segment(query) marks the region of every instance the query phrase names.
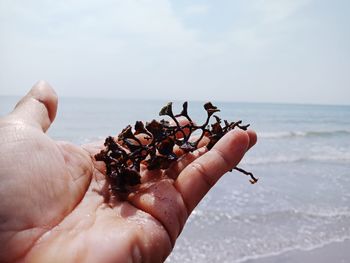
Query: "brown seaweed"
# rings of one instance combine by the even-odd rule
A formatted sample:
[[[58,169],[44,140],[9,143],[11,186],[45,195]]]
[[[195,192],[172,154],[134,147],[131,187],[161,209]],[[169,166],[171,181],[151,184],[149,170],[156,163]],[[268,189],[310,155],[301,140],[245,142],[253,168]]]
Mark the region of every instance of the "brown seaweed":
[[[106,165],[106,178],[110,185],[110,189],[114,195],[124,193],[128,193],[132,187],[141,183],[140,169],[141,164],[146,166],[148,170],[163,169],[169,168],[170,164],[179,158],[174,152],[174,147],[177,146],[184,152],[191,152],[197,149],[200,142],[205,135],[209,138],[209,142],[206,146],[209,150],[228,132],[236,128],[246,130],[250,125],[242,125],[242,121],[233,122],[223,121],[214,114],[221,111],[210,102],[204,104],[204,108],[207,113],[207,117],[205,121],[202,125],[196,125],[192,120],[188,114],[188,102],[184,102],[181,113],[174,115],[171,101],[160,110],[159,115],[170,117],[174,124],[172,124],[164,119],[160,121],[153,120],[145,124],[139,120],[135,124],[134,129],[129,125],[118,135],[117,140],[110,136],[106,138],[104,145],[106,147],[101,152],[95,155],[96,161],[103,161]],[[250,177],[250,182],[254,185],[258,180],[253,174],[235,166],[234,169]],[[189,140],[195,131],[199,131],[199,136],[195,141]],[[179,116],[187,119],[187,124],[181,125],[178,120]],[[215,123],[209,124],[212,117],[215,119]],[[143,135],[143,141],[136,135]]]

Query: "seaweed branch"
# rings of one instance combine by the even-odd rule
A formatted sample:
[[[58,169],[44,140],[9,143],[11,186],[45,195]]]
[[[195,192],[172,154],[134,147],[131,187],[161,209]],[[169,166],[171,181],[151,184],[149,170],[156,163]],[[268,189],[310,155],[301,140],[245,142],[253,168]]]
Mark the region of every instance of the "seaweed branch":
[[[185,152],[191,152],[197,149],[200,141],[206,136],[209,138],[209,142],[206,146],[209,150],[228,132],[236,128],[246,130],[250,125],[243,125],[241,120],[234,122],[222,121],[219,117],[213,114],[221,111],[209,102],[204,104],[204,108],[207,114],[205,122],[201,125],[195,125],[188,113],[188,102],[184,102],[181,113],[174,115],[172,108],[172,103],[170,102],[161,109],[159,113],[160,116],[167,116],[173,121],[174,125],[164,119],[160,121],[153,120],[145,124],[140,121],[136,121],[134,128],[134,132],[130,125],[123,129],[116,139],[110,136],[105,139],[105,148],[101,152],[95,155],[96,161],[103,161],[106,165],[106,178],[110,185],[111,190],[114,195],[122,193],[128,193],[132,187],[141,183],[140,168],[142,164],[146,166],[148,170],[163,169],[169,168],[170,164],[178,159],[177,155],[174,152],[175,145]],[[250,177],[250,183],[255,184],[258,180],[253,174],[235,166],[234,169]],[[177,117],[183,117],[189,122],[182,126],[178,121]],[[194,132],[199,130],[201,132],[199,136],[195,141],[191,140]],[[209,124],[213,116],[216,122]],[[141,134],[144,140],[140,139]],[[182,138],[178,138],[179,133]]]

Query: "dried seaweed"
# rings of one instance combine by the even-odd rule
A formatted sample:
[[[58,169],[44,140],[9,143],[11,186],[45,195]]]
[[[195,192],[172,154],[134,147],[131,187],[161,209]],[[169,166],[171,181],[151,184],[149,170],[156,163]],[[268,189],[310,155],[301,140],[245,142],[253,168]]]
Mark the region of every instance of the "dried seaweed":
[[[117,141],[111,136],[107,137],[104,144],[105,148],[99,153],[94,156],[97,161],[103,161],[106,165],[106,177],[113,194],[128,193],[132,187],[141,183],[140,170],[141,165],[145,165],[148,170],[163,169],[169,168],[170,164],[178,159],[177,155],[174,152],[175,145],[185,152],[191,152],[197,149],[201,140],[205,136],[209,137],[209,142],[206,146],[209,150],[228,132],[236,128],[246,130],[250,125],[242,125],[242,121],[230,122],[224,120],[223,125],[221,119],[214,114],[220,110],[209,102],[204,104],[204,108],[207,113],[207,117],[205,121],[202,125],[196,125],[188,115],[188,104],[186,101],[183,106],[180,114],[174,115],[172,108],[172,103],[169,103],[160,110],[159,115],[170,117],[174,124],[172,124],[164,119],[160,121],[153,120],[145,124],[140,121],[135,122],[134,131],[129,124],[118,136]],[[258,179],[251,173],[235,166],[236,170],[250,177],[250,181],[253,185]],[[181,125],[178,120],[179,116],[187,119],[187,124]],[[194,131],[200,131],[199,135],[196,140],[192,140]],[[209,124],[212,117],[215,119],[215,123]],[[142,135],[143,140],[138,137]]]

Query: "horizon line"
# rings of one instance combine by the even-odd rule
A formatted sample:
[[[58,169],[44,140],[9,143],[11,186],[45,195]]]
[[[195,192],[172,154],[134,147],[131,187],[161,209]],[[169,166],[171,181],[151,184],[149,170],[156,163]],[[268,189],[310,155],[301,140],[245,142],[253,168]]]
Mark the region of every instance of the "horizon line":
[[[343,106],[347,107],[350,106],[350,101],[348,104],[342,103],[336,103],[314,102],[310,102],[278,101],[279,102],[273,101],[246,101],[224,100],[218,99],[220,100],[210,100],[220,103],[233,103],[256,104],[272,104],[279,105],[284,104],[284,105],[315,106]],[[162,98],[153,98],[155,99],[148,98],[144,98],[122,97],[117,97],[111,96],[113,97],[93,96],[95,97],[89,96],[64,95],[59,97],[59,99],[91,99],[114,100],[118,100],[123,101],[121,100],[132,101],[157,101],[161,102],[166,100],[168,102],[169,100]],[[171,102],[182,103],[186,101],[197,102],[205,102],[209,100],[197,99],[190,99],[184,100],[180,99],[176,99]],[[0,94],[0,97],[15,97],[20,98],[25,95],[5,94]]]

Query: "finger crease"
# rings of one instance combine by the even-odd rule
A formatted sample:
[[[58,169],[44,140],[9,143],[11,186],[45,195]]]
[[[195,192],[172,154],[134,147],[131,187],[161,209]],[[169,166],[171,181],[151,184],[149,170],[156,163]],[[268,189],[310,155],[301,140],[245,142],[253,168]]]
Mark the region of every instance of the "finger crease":
[[[192,167],[199,175],[203,180],[206,185],[207,185],[208,189],[212,188],[215,183],[212,179],[207,173],[206,170],[203,165],[198,162],[193,162],[191,165]]]
[[[232,165],[231,163],[224,154],[223,152],[218,149],[213,148],[211,151],[212,151],[218,155],[219,157],[220,158],[221,158],[224,164],[225,168],[225,170],[230,170]]]
[[[187,215],[188,217],[191,213],[191,211],[189,207],[190,207],[188,203],[187,203],[185,198],[184,198],[182,193],[178,187],[177,183],[175,181],[173,185],[174,187],[180,195],[181,198],[186,210]],[[181,225],[181,229],[179,233],[179,235],[182,231],[183,226],[184,228],[184,224]]]

